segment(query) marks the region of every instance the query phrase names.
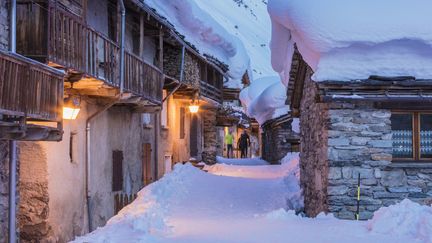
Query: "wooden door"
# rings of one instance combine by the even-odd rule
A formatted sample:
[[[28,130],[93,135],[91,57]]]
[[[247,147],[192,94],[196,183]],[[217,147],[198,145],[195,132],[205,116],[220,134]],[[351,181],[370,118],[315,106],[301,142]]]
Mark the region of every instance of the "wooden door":
[[[192,114],[191,118],[190,133],[190,156],[193,157],[197,157],[198,155],[198,120],[197,115]]]
[[[142,174],[143,180],[143,184],[146,185],[147,185],[154,181],[153,180],[151,164],[152,148],[150,147],[152,147],[150,143],[144,143],[143,146],[143,155],[142,164],[143,176]]]

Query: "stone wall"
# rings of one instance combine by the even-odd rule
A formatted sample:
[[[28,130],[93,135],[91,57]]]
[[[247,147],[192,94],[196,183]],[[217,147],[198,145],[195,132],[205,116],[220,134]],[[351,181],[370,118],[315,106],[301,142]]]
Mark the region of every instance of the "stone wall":
[[[8,6],[7,2],[9,1],[0,1],[0,49],[8,50],[9,36],[9,30],[8,11]]]
[[[313,217],[323,211],[327,211],[327,205],[326,201],[327,191],[327,177],[328,173],[327,152],[327,140],[328,108],[326,104],[316,102],[315,99],[318,91],[316,85],[311,79],[311,70],[309,69],[307,73],[303,93],[303,98],[300,107],[301,112],[300,123],[300,142],[301,146],[300,161],[300,183],[303,190],[305,207],[305,211],[307,215]]]
[[[282,158],[289,152],[292,152],[292,148],[291,143],[286,140],[289,138],[293,138],[294,136],[291,127],[291,121],[287,121],[279,124],[274,124],[277,122],[271,122],[267,123],[262,126],[263,133],[262,134],[262,158],[267,161],[273,164],[279,163]]]
[[[4,243],[7,242],[8,228],[9,193],[9,142],[0,140],[0,236],[6,236],[4,237],[0,237],[0,243]],[[16,202],[18,208],[20,200],[19,188],[21,187],[17,181]],[[20,170],[20,161],[17,157],[17,180],[19,180]],[[19,230],[17,226],[17,237],[18,239]],[[19,146],[17,146],[17,154],[19,151]]]
[[[216,123],[216,110],[206,109],[206,110],[202,112],[203,128],[204,145],[203,148],[202,157],[203,161],[207,164],[215,164],[216,162],[216,156],[218,148],[217,130]]]
[[[20,202],[18,216],[18,223],[20,230],[20,238],[21,242],[38,242],[49,239],[52,235],[52,231],[48,222],[49,210],[49,203],[47,169],[47,161],[45,151],[38,142],[20,142],[20,151],[19,156],[21,163],[21,171],[19,180],[20,186]]]
[[[176,79],[180,79],[180,75],[181,57],[181,49],[167,44],[168,45],[164,45],[163,54],[163,65],[164,73]]]
[[[407,197],[420,203],[424,203],[432,197],[432,164],[429,168],[397,168],[395,164],[391,164],[392,156],[391,110],[375,109],[372,104],[364,102],[355,102],[357,103],[330,104],[329,118],[330,117],[328,148],[329,168],[328,183],[328,198],[329,211],[339,218],[354,219],[356,208],[356,196],[358,176],[360,176],[361,191],[360,210],[360,219],[368,219],[372,217],[374,211],[383,206],[387,206],[398,202]]]
[[[8,236],[8,197],[9,191],[8,193],[9,188],[8,183],[9,175],[8,170],[9,172],[8,157],[8,141],[0,141],[0,236]],[[7,237],[0,237],[0,243],[4,243],[7,241]]]

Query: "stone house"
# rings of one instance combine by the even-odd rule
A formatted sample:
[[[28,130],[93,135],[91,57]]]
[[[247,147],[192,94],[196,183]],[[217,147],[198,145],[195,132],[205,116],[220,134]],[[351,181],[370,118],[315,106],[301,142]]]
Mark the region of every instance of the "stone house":
[[[34,62],[46,72],[52,72],[52,83],[62,85],[48,90],[57,95],[50,99],[57,107],[49,107],[52,117],[38,117],[38,122],[45,126],[28,125],[25,132],[2,133],[2,138],[8,139],[13,135],[20,136],[20,140],[54,140],[58,143],[36,142],[19,142],[20,181],[19,194],[21,198],[18,215],[21,241],[46,241],[65,242],[105,224],[108,219],[118,210],[118,198],[135,193],[145,185],[161,177],[171,164],[167,165],[164,146],[161,142],[167,135],[168,128],[164,122],[173,122],[171,134],[180,134],[175,130],[182,128],[183,140],[196,141],[197,155],[206,152],[212,156],[212,148],[202,144],[211,139],[214,132],[211,121],[215,119],[211,112],[221,102],[217,98],[221,96],[222,72],[218,67],[201,56],[183,42],[176,42],[179,38],[164,21],[158,18],[147,8],[131,1],[126,1],[125,31],[121,32],[121,1],[60,1],[17,2],[17,52],[39,62]],[[78,99],[80,111],[75,120],[60,120],[64,94],[66,99]],[[186,110],[197,93],[203,110],[198,118],[201,123],[196,122]],[[184,145],[171,138],[169,143],[176,143],[177,152],[172,156],[180,161],[189,160],[190,155],[183,155]],[[169,65],[182,69],[183,79],[170,73]],[[176,46],[175,60],[163,57],[165,52],[169,56],[171,46]],[[7,200],[6,189],[2,175],[2,201]],[[9,38],[6,25],[2,30],[1,42]],[[121,60],[121,40],[122,32],[124,36],[124,59]],[[170,91],[183,92],[180,99],[174,98]],[[2,163],[1,172],[7,174],[6,159]],[[6,217],[2,217],[2,234],[6,228]],[[167,105],[181,113],[168,113]],[[3,9],[7,7],[2,3],[1,16],[7,18]],[[174,90],[171,81],[173,82],[182,85]],[[190,127],[194,127],[197,131],[189,136]],[[200,142],[201,133],[210,134]],[[57,128],[46,122],[58,123]],[[184,64],[177,63],[181,58],[185,60]],[[64,71],[56,71],[45,64]],[[33,116],[26,119],[32,122]],[[179,123],[173,121],[184,119]],[[2,115],[2,119],[10,117]]]
[[[316,216],[320,211],[330,212],[339,218],[355,219],[357,182],[360,176],[360,219],[369,219],[378,208],[396,203],[406,198],[422,204],[430,203],[432,198],[432,171],[430,139],[432,117],[430,113],[432,106],[430,95],[432,88],[430,80],[417,80],[413,77],[386,77],[372,76],[368,79],[353,81],[328,81],[314,82],[312,78],[312,70],[303,60],[299,52],[294,52],[292,64],[290,82],[288,90],[289,104],[293,115],[300,118],[300,135],[301,151],[300,155],[301,181],[305,202],[305,213],[310,216]]]
[[[61,112],[63,103],[63,73],[48,66],[35,61],[16,53],[15,46],[11,41],[12,33],[10,14],[11,9],[9,1],[0,1],[0,84],[1,88],[0,93],[0,236],[0,242],[7,242],[11,236],[18,238],[18,233],[9,235],[8,219],[16,220],[17,210],[12,210],[19,207],[20,199],[23,200],[23,196],[19,195],[18,191],[25,187],[21,182],[14,183],[11,174],[14,170],[16,178],[20,178],[22,167],[20,159],[15,156],[19,149],[15,141],[58,141],[62,139],[63,125]],[[34,188],[34,191],[46,189],[44,187]],[[11,193],[16,194],[16,197],[11,199]],[[9,203],[10,198],[13,204]]]
[[[298,134],[292,130],[292,123],[293,119],[290,114],[287,114],[267,121],[261,125],[262,154],[262,158],[267,161],[273,164],[279,163],[281,159],[285,157],[287,153],[292,152],[298,152],[300,148],[300,138]]]

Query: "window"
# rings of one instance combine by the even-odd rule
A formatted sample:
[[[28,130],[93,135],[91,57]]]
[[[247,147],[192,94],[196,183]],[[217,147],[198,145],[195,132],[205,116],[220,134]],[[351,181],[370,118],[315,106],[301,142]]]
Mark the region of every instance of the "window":
[[[116,150],[112,152],[112,167],[113,171],[112,172],[112,191],[121,191],[123,188],[123,152],[118,150]]]
[[[180,127],[179,131],[180,129],[180,135],[179,133],[180,139],[184,139],[185,137],[185,109],[186,108],[182,107],[180,109]]]
[[[391,119],[392,127],[393,149],[393,160],[411,160],[413,161],[426,160],[432,161],[432,113],[418,112],[398,112],[392,114]]]
[[[169,118],[168,109],[168,104],[166,103],[170,102],[167,100],[166,101],[162,103],[161,116],[161,124],[162,128],[168,128],[168,116]],[[163,98],[164,100],[167,96],[167,91],[165,90],[163,90]]]

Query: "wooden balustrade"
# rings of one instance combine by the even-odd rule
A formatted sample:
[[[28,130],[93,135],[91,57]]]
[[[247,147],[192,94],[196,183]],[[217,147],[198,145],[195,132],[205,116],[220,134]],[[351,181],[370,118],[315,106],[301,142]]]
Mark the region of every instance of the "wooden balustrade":
[[[0,113],[5,115],[18,116],[42,120],[59,122],[62,118],[63,94],[63,75],[59,72],[25,57],[0,51]]]
[[[222,103],[222,90],[210,84],[205,81],[200,81],[200,94],[211,99],[217,102]]]
[[[56,7],[57,6],[52,4],[50,14],[49,58],[51,62],[76,71],[84,73],[93,78],[101,80],[113,87],[120,87],[119,79],[120,49],[119,45],[99,32],[82,23],[81,20],[72,14]],[[155,67],[146,63],[139,57],[126,51],[125,54],[125,81],[124,86],[126,91],[149,100],[159,105],[162,99],[163,75],[161,71]]]
[[[162,99],[163,79],[163,75],[161,71],[157,68],[147,63],[135,55],[127,52],[125,54],[125,81],[124,87],[126,91],[142,96],[147,99],[160,105]]]

